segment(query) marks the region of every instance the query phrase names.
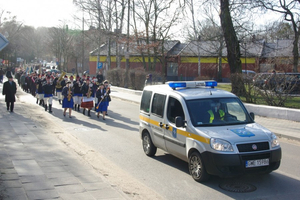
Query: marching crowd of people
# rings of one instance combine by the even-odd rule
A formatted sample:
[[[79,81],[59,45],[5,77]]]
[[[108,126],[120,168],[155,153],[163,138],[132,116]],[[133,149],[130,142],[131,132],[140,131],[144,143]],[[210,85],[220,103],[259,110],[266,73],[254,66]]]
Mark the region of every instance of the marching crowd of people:
[[[66,116],[67,109],[68,111],[69,118],[72,118],[72,110],[80,112],[82,111],[83,115],[87,115],[91,117],[91,110],[94,109],[97,113],[98,119],[102,113],[102,119],[105,120],[109,103],[111,100],[110,95],[110,85],[108,81],[103,79],[103,77],[100,71],[96,78],[85,75],[73,77],[73,75],[67,76],[64,72],[60,74],[50,73],[51,72],[40,74],[34,73],[28,74],[25,72],[19,71],[14,75],[23,91],[30,93],[36,98],[36,104],[44,107],[45,111],[52,113],[52,107],[53,97],[56,96],[58,101],[62,106],[63,110],[63,116]]]

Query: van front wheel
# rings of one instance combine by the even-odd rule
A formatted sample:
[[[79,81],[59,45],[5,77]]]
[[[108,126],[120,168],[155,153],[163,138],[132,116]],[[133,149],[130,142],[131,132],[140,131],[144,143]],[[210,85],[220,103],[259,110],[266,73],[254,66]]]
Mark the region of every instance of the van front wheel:
[[[200,155],[199,153],[195,151],[189,157],[189,171],[193,179],[198,182],[203,182],[209,179],[209,174],[207,173],[204,165]]]
[[[155,147],[148,132],[144,132],[146,133],[143,133],[142,139],[143,149],[146,155],[151,157],[155,155],[157,150],[157,149],[156,145]]]

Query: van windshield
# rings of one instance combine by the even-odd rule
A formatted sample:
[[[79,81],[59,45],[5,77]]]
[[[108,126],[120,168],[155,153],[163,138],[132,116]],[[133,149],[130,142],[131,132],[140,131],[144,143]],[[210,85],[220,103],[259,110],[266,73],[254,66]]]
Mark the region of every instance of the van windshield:
[[[212,99],[198,99],[190,100],[186,101],[190,116],[192,122],[195,127],[202,126],[214,126],[227,125],[246,124],[254,122],[246,110],[241,101],[237,98],[214,98]]]

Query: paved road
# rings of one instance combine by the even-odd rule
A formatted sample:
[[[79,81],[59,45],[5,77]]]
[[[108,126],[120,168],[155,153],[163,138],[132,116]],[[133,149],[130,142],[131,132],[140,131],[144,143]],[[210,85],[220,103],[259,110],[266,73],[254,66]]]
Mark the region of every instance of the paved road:
[[[141,141],[138,135],[138,109],[139,95],[120,92],[115,88],[112,93],[113,101],[109,111],[109,115],[106,121],[101,121],[93,115],[91,119],[79,113],[74,113],[74,118],[70,119],[62,117],[62,110],[58,102],[54,101],[54,113],[51,115],[43,111],[42,107],[37,106],[33,97],[25,93],[20,93],[14,114],[6,113],[2,95],[0,110],[1,123],[0,136],[0,146],[1,152],[0,167],[1,171],[0,182],[0,194],[5,199],[70,199],[176,199],[196,199],[200,197],[206,199],[250,199],[261,198],[265,199],[272,198],[278,199],[287,198],[297,198],[300,179],[299,166],[297,155],[300,149],[298,143],[285,140],[281,140],[284,151],[282,165],[279,170],[266,177],[244,177],[243,182],[252,183],[258,188],[255,193],[241,194],[226,192],[219,188],[219,183],[225,180],[217,178],[206,184],[201,185],[192,180],[187,171],[186,163],[162,151],[158,151],[157,156],[153,159],[149,158],[142,153]],[[275,129],[276,133],[286,136],[294,132],[296,138],[299,123],[280,121],[281,125],[273,119],[266,119],[265,124],[270,124],[269,128],[275,126],[284,130]],[[25,159],[34,163],[24,163]],[[5,198],[10,194],[14,198]],[[53,178],[48,174],[57,175]],[[43,173],[42,179],[38,173]],[[237,182],[242,179],[232,179]],[[23,165],[14,161],[21,161]],[[68,174],[65,178],[64,171]],[[89,183],[84,186],[84,181]],[[133,104],[125,101],[135,102]]]

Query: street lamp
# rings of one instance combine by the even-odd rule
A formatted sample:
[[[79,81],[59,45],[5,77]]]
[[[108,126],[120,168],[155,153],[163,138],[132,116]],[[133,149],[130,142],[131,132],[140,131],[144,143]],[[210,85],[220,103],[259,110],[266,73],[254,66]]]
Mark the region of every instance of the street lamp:
[[[248,43],[244,42],[245,48],[245,68],[246,74],[248,74],[247,71],[247,67],[246,56],[247,44]]]
[[[201,36],[199,35],[197,39],[197,44],[198,58],[198,75],[200,78],[201,74],[201,59],[200,55],[201,57],[200,52],[200,46]]]

